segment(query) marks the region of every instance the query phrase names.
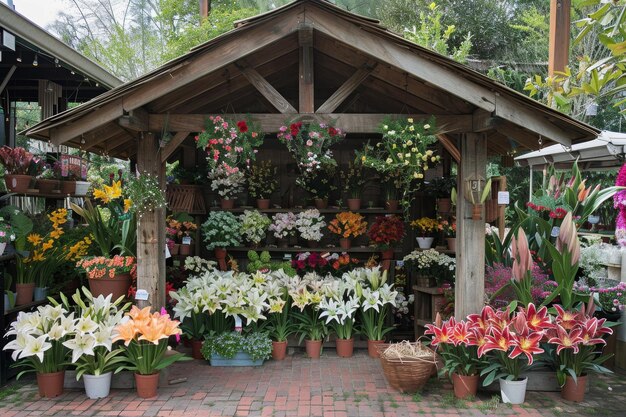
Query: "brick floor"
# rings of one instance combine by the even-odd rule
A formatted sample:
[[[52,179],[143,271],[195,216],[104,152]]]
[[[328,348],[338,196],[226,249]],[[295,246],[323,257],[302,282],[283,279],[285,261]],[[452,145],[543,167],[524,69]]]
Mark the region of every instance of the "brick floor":
[[[422,393],[411,395],[398,393],[387,385],[378,361],[368,358],[365,351],[357,351],[351,359],[338,358],[328,349],[319,361],[309,360],[299,350],[282,362],[269,361],[259,368],[218,368],[201,361],[193,361],[176,364],[170,368],[169,379],[187,377],[187,382],[160,388],[158,397],[146,400],[137,398],[132,390],[113,390],[108,398],[97,400],[88,400],[82,391],[68,390],[60,397],[53,399],[39,399],[36,387],[30,380],[16,382],[0,389],[0,417],[52,416],[117,416],[210,417],[214,416],[255,417],[400,417],[409,416],[442,417],[511,416],[538,417],[626,416],[626,379],[623,374],[593,378],[591,390],[587,395],[585,403],[575,404],[562,401],[557,393],[527,393],[527,402],[521,406],[512,406],[499,403],[498,396],[493,393],[481,393],[473,401],[459,401],[454,399],[450,384],[445,381],[432,379]]]

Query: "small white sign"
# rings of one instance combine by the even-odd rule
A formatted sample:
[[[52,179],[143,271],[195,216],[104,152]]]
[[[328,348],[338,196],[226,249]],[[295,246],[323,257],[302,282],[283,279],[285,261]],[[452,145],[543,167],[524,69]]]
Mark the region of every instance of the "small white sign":
[[[140,300],[147,301],[149,296],[148,292],[146,290],[142,289],[138,289],[136,292],[135,297],[136,300]]]
[[[291,260],[292,258],[292,254],[288,253],[285,253],[283,257],[283,259],[287,260]]]
[[[234,316],[235,322],[235,331],[240,332],[242,331],[242,322],[241,318],[237,315]]]
[[[168,245],[166,243],[165,248],[165,258],[167,259],[171,257],[171,253],[170,253]]]
[[[498,194],[498,205],[506,205],[510,204],[510,196],[508,191],[499,191]]]
[[[396,261],[396,267],[401,268],[404,266],[404,261],[402,260],[398,260],[400,261]]]
[[[554,226],[551,231],[551,235],[552,237],[556,237],[559,236],[560,230],[561,229],[557,226]]]
[[[191,237],[187,236],[185,236],[184,238],[183,236],[182,243],[184,245],[190,245],[191,243]]]

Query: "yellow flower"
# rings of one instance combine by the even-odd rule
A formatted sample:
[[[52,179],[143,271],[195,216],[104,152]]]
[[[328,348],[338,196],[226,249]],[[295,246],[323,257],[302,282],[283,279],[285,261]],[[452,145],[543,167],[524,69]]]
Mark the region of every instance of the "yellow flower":
[[[121,181],[113,182],[111,186],[104,185],[102,189],[98,189],[94,190],[94,198],[101,200],[102,202],[106,204],[115,199],[119,198],[122,194]]]
[[[413,144],[414,143],[410,140],[405,143],[409,146],[412,146]]]
[[[361,159],[363,163],[364,162],[366,161],[366,157],[364,156],[363,155]]]
[[[414,123],[414,119],[413,118],[409,118],[406,120],[410,123]]]
[[[53,231],[50,232],[50,237],[53,239],[58,239],[61,235],[65,234],[64,233],[63,229],[59,228],[54,228]]]
[[[396,143],[392,144],[392,149],[396,149],[396,144],[394,144]]]
[[[390,158],[389,157],[386,161],[387,164],[391,164],[392,163],[392,159]]]
[[[129,211],[131,209],[132,205],[132,200],[130,199],[124,199],[124,211],[125,213]]]
[[[47,251],[47,250],[52,248],[54,244],[54,241],[51,239],[50,239],[42,245],[42,251]]]
[[[409,126],[409,131],[413,132],[415,130],[413,125]]]
[[[37,246],[41,243],[43,239],[42,238],[39,234],[33,233],[28,235],[27,239],[33,246]]]
[[[424,125],[424,129],[429,129],[431,126],[429,124],[425,124],[427,125]]]
[[[30,260],[33,261],[42,261],[46,258],[43,257],[43,253],[38,251],[35,251],[32,256]]]
[[[437,158],[436,157],[432,157],[431,160],[431,162],[436,162],[437,160]]]

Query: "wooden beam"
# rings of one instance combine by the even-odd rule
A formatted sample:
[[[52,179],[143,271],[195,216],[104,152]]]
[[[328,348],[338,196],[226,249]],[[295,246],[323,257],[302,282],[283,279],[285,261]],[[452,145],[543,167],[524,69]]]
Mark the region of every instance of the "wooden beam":
[[[236,119],[248,116],[254,121],[260,124],[261,129],[268,133],[275,132],[289,120],[323,121],[332,123],[349,133],[376,133],[381,122],[387,117],[407,118],[411,117],[417,120],[426,120],[434,116],[437,121],[438,127],[443,127],[446,133],[459,133],[471,131],[472,125],[472,115],[442,115],[420,114],[400,114],[396,115],[380,114],[338,114],[334,113],[326,114],[315,114],[309,115],[296,113],[288,114],[281,114],[271,113],[269,114],[235,114],[228,116]],[[161,132],[167,121],[167,129],[172,132],[198,132],[204,129],[205,121],[211,115],[197,114],[151,114],[149,126],[151,132]]]
[[[498,119],[493,117],[492,117],[491,113],[485,111],[481,109],[478,109],[474,111],[472,119],[472,131],[476,133],[494,130],[497,124]]]
[[[315,113],[314,90],[315,90],[314,77],[313,28],[309,26],[302,26],[298,32],[299,38],[299,109],[300,113]]]
[[[58,146],[70,140],[78,137],[83,134],[98,128],[124,115],[122,99],[120,98],[85,113],[84,115],[78,116],[73,120],[65,122],[61,126],[49,128],[49,136],[51,143]]]
[[[165,226],[165,208],[161,208],[143,214],[138,220],[137,231],[137,289],[147,290],[149,300],[145,301],[136,300],[137,305],[141,308],[151,306],[153,310],[158,311],[165,305],[165,238],[164,234]],[[158,156],[159,143],[155,134],[147,133],[138,140],[137,157],[137,167],[140,174],[148,173],[161,180],[164,174],[163,165]]]
[[[467,317],[467,315],[480,312],[484,303],[484,288],[485,224],[484,220],[473,220],[471,215],[472,205],[466,198],[467,194],[466,181],[473,179],[483,179],[482,186],[486,177],[487,153],[485,134],[467,133],[460,143],[461,151],[461,161],[457,178],[457,242],[460,246],[457,251],[457,267],[455,291],[455,317]]]
[[[182,143],[185,139],[189,136],[190,132],[177,132],[174,136],[165,146],[161,151],[161,163],[165,163],[172,154]]]
[[[123,128],[132,131],[139,132],[148,130],[148,113],[145,109],[141,108],[136,109],[132,110],[118,119],[118,124]]]
[[[274,107],[282,113],[297,113],[297,111],[274,87],[260,74],[255,69],[245,66],[238,67],[243,75]]]
[[[109,123],[96,130],[87,133],[82,136],[82,140],[85,142],[81,147],[82,151],[87,151],[99,145],[113,137],[126,132],[117,125],[118,124]]]
[[[319,108],[316,113],[333,113],[345,99],[369,76],[376,64],[375,62],[371,65],[366,65],[360,68],[333,93]]]
[[[474,105],[488,111],[495,111],[495,93],[489,89],[478,84],[462,76],[456,72],[432,61],[415,52],[410,51],[404,46],[392,41],[381,40],[379,36],[345,20],[339,19],[331,13],[319,8],[307,8],[306,21],[311,24],[319,31],[335,39],[339,39],[346,44],[370,57],[386,62],[417,77]]]
[[[455,144],[455,141],[448,136],[444,134],[437,135],[439,140],[443,146],[457,163],[458,164],[461,158],[459,150]]]
[[[549,54],[548,69],[550,77],[554,76],[555,72],[564,72],[569,60],[570,25],[571,23],[571,0],[550,0],[550,20],[549,43]]]

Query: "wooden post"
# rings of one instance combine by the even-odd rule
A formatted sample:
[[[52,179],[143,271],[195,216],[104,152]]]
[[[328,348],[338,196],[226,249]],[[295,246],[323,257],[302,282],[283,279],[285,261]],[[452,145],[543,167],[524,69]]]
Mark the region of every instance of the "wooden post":
[[[153,310],[157,311],[165,305],[165,207],[151,212],[143,214],[138,220],[137,235],[137,289],[147,290],[149,300],[145,301],[140,300],[136,302],[139,307],[152,306]],[[161,162],[159,152],[159,142],[156,136],[150,133],[142,133],[139,139],[137,157],[137,168],[140,173],[146,172],[159,178],[159,182],[163,185],[164,177],[164,166]]]
[[[555,72],[562,72],[568,64],[569,52],[571,13],[571,0],[550,0],[550,22],[549,45],[549,62],[548,64],[549,76],[553,76]]]
[[[309,26],[302,26],[298,31],[299,42],[299,113],[315,113],[314,92],[314,74],[313,41],[313,28]]]
[[[475,133],[467,133],[461,137],[460,143],[461,153],[457,188],[458,192],[457,205],[457,263],[455,293],[455,315],[459,320],[464,319],[468,314],[479,313],[484,303],[484,289],[485,223],[484,219],[476,221],[471,218],[472,204],[465,199],[466,191],[465,181],[471,178],[486,178],[487,150],[485,134]]]

